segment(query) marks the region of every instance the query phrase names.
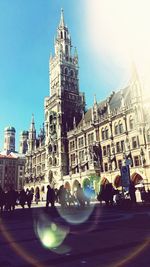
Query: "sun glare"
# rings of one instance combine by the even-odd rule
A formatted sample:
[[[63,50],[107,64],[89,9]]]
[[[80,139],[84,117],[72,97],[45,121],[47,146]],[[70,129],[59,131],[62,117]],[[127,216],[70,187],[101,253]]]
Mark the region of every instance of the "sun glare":
[[[124,68],[130,68],[133,61],[135,63],[139,74],[144,84],[145,88],[149,88],[150,82],[149,74],[150,66],[150,18],[149,14],[150,6],[150,1],[148,0],[87,0],[86,19],[86,27],[88,32],[90,48],[94,50],[98,58],[98,54],[111,57],[114,62],[120,63],[126,67]]]

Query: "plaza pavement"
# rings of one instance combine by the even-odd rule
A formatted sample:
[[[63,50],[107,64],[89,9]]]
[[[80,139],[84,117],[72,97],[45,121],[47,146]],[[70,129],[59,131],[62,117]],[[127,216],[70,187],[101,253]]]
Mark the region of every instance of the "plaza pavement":
[[[128,210],[124,210],[115,208],[107,208],[98,204],[92,206],[90,210],[88,208],[82,209],[72,208],[62,211],[61,208],[45,210],[45,203],[41,203],[37,205],[35,203],[31,209],[25,208],[25,210],[18,208],[13,212],[5,212],[0,219],[0,267],[29,267],[33,266],[38,267],[80,267],[84,266],[89,267],[119,267],[123,266],[130,267],[150,267],[150,206],[138,206]],[[50,248],[46,248],[42,242],[42,232],[47,225],[51,226],[58,242],[62,237],[62,243],[57,246],[56,244]],[[47,233],[48,240],[44,239],[49,242],[53,237]],[[41,229],[41,236],[37,234],[39,226]]]

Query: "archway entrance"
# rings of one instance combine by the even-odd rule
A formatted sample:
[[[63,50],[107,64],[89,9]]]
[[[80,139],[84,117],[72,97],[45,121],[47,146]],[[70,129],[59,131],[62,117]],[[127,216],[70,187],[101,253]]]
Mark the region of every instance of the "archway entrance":
[[[131,180],[134,184],[135,185],[136,185],[142,182],[143,180],[142,176],[141,175],[137,173],[133,173],[131,176]]]
[[[90,180],[87,178],[85,178],[82,185],[83,186],[83,190],[84,190],[88,187],[90,187]]]
[[[66,190],[70,191],[71,189],[70,183],[68,182],[66,182],[64,186]]]
[[[101,186],[106,186],[104,185],[109,184],[109,180],[105,177],[103,177],[100,183]]]
[[[114,185],[117,189],[118,188],[121,186],[121,176],[119,175],[117,175],[114,180]]]

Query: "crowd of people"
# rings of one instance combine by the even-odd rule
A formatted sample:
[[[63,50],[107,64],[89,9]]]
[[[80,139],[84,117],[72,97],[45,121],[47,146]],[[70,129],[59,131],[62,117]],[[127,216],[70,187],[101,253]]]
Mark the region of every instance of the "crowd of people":
[[[47,187],[46,206],[48,209],[49,203],[53,208],[56,202],[60,204],[63,209],[72,205],[77,205],[75,206],[82,207],[89,206],[90,204],[91,198],[93,197],[93,193],[89,186],[88,186],[83,190],[80,183],[79,183],[76,190],[73,194],[71,194],[70,190],[65,188],[64,185],[61,185],[59,189],[54,189],[48,185]]]
[[[105,184],[100,186],[100,190],[98,195],[96,196],[95,192],[91,190],[90,186],[86,186],[83,190],[79,182],[76,189],[73,194],[69,189],[65,188],[62,184],[59,189],[55,189],[48,185],[46,195],[46,208],[50,207],[48,206],[54,207],[55,203],[59,203],[63,209],[64,208],[74,205],[72,206],[82,207],[89,206],[92,199],[96,199],[101,202],[105,202],[107,206],[121,205],[125,199],[129,199],[131,204],[136,204],[139,200],[143,202],[150,202],[150,192],[148,189],[147,193],[144,188],[140,189],[136,189],[133,183],[130,183],[128,190],[123,192],[118,190],[113,187],[112,183]],[[39,191],[33,192],[33,190],[26,189],[26,191],[23,189],[19,192],[10,187],[9,190],[5,191],[0,187],[0,212],[7,211],[13,211],[18,204],[23,208],[27,205],[30,209],[33,199],[37,205],[41,197],[40,196]]]
[[[84,207],[90,205],[90,201],[92,197],[92,190],[91,192],[89,185],[84,191],[80,184],[79,183],[76,190],[72,195],[69,189],[66,189],[62,184],[59,189],[54,189],[49,185],[47,186],[46,199],[46,208],[50,207],[48,206],[54,207],[56,202],[60,204],[63,209],[72,205],[75,205],[79,207]],[[1,212],[6,211],[14,211],[16,206],[20,205],[23,209],[24,208],[26,204],[30,209],[33,201],[33,199],[37,205],[41,197],[40,196],[39,191],[33,192],[33,190],[26,189],[26,192],[23,188],[20,192],[17,191],[12,187],[9,188],[9,190],[5,191],[0,187],[0,210]]]
[[[6,191],[4,191],[0,186],[0,210],[1,212],[6,211],[13,211],[18,204],[23,208],[24,208],[26,203],[30,209],[33,198],[33,191],[27,189],[26,192],[23,188],[20,192],[16,191],[13,187],[11,187]]]
[[[125,202],[129,204],[129,202],[131,206],[136,204],[138,202],[144,202],[150,203],[150,190],[145,191],[145,187],[140,188],[136,188],[133,182],[131,180],[129,187],[127,188],[121,188],[121,190],[115,189],[112,184],[113,183],[108,183],[100,186],[100,191],[97,198],[100,202],[104,201],[105,202],[107,206],[112,206],[116,205],[120,206],[125,204]]]

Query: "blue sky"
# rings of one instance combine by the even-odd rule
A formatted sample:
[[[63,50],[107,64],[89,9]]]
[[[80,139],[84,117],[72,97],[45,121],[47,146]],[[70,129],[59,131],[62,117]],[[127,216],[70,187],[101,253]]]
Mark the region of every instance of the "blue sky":
[[[126,63],[127,61],[122,59],[120,55],[124,53],[122,51],[118,54],[111,52],[114,50],[107,47],[108,43],[113,47],[114,41],[111,37],[115,35],[115,32],[108,32],[112,25],[107,18],[111,11],[107,12],[107,7],[103,5],[104,1],[92,0],[18,0],[0,0],[0,97],[0,149],[3,149],[3,133],[6,126],[11,125],[15,127],[16,131],[16,149],[18,149],[18,136],[22,130],[28,130],[30,124],[32,112],[34,114],[36,127],[38,131],[44,120],[44,98],[49,95],[49,71],[48,66],[50,53],[54,51],[54,37],[60,18],[60,9],[64,8],[65,21],[71,34],[72,40],[72,44],[77,47],[79,58],[80,91],[85,92],[87,107],[91,106],[93,102],[94,94],[96,94],[98,102],[107,97],[112,91],[125,86],[129,78],[129,72]],[[103,20],[99,21],[99,17],[104,14],[103,7],[106,15]],[[97,20],[95,20],[95,7],[97,11]],[[121,46],[118,42],[116,45]]]

